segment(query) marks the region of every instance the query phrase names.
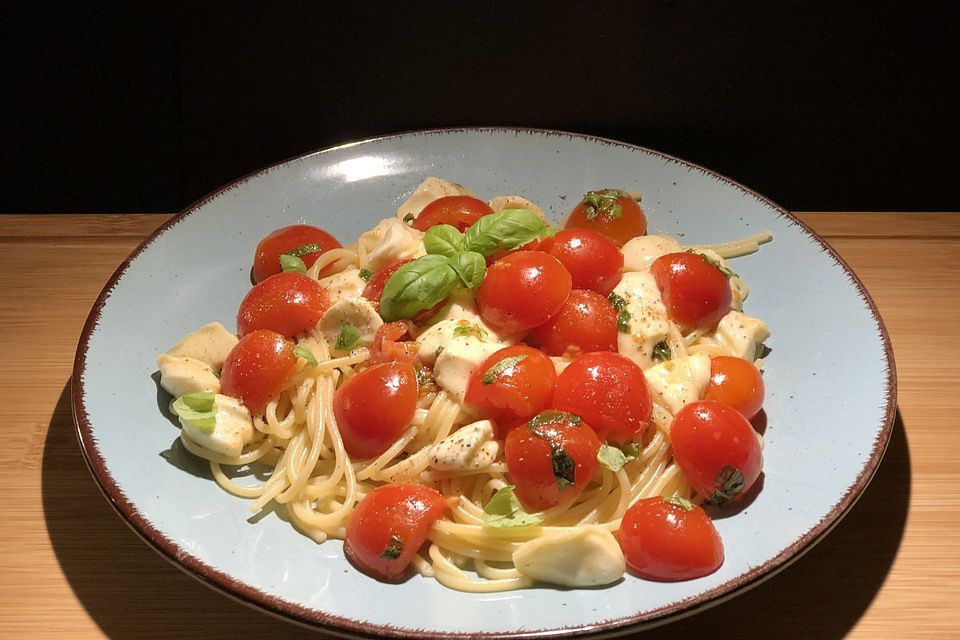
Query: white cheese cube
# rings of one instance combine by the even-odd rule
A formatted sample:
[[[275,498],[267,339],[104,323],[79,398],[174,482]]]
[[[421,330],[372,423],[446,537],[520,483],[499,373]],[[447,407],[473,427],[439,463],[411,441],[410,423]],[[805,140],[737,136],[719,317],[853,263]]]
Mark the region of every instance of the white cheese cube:
[[[732,310],[721,319],[716,329],[710,336],[723,344],[732,351],[734,355],[752,361],[758,357],[758,350],[761,343],[771,335],[766,323],[760,320]]]
[[[334,303],[341,300],[359,298],[361,295],[366,283],[359,275],[359,269],[353,268],[348,268],[338,273],[318,279],[319,284],[326,289]]]
[[[590,587],[609,584],[618,580],[624,575],[626,567],[622,553],[616,538],[608,531],[596,525],[587,525],[566,530],[556,531],[520,544],[513,553],[512,558],[517,570],[524,575],[539,581],[571,587]]]
[[[237,336],[230,332],[220,322],[212,322],[189,334],[168,351],[170,356],[192,358],[206,363],[218,372],[222,369],[225,360],[238,341]]]
[[[191,440],[204,447],[220,454],[231,457],[236,457],[240,455],[245,444],[254,441],[255,430],[250,413],[237,399],[217,393],[215,397],[216,413],[216,425],[209,430],[196,426],[180,417],[180,423],[184,432]]]
[[[633,361],[642,368],[646,369],[654,365],[653,352],[655,346],[666,338],[670,330],[670,322],[658,288],[652,274],[648,271],[640,272],[624,272],[622,279],[612,291],[624,299],[629,317],[629,333],[618,332],[618,352]]]
[[[420,257],[426,254],[423,243],[423,232],[414,229],[396,218],[389,218],[382,221],[373,229],[364,233],[359,237],[358,242],[363,244],[367,253],[368,269],[375,272],[395,261]]]
[[[481,420],[461,427],[446,438],[431,447],[429,454],[430,466],[437,470],[479,470],[487,467],[495,461],[499,452],[499,444],[495,439],[495,432],[493,424],[490,420]]]
[[[663,406],[674,416],[686,404],[701,399],[709,384],[711,367],[710,357],[702,353],[697,353],[685,358],[678,358],[661,363],[646,370],[644,374],[651,390],[654,401]]]
[[[464,402],[467,386],[471,372],[486,358],[506,346],[497,342],[488,342],[473,335],[453,337],[444,344],[443,349],[437,357],[434,368],[435,379],[438,384],[460,402]]]
[[[176,357],[165,353],[156,358],[156,362],[161,374],[161,386],[176,398],[183,395],[195,393],[208,392],[219,393],[221,387],[220,382],[213,368],[207,363],[191,357]]]
[[[635,237],[629,240],[624,244],[621,250],[624,257],[624,272],[632,271],[639,272],[648,270],[653,262],[660,257],[672,253],[682,252],[683,248],[673,237],[664,235],[647,235]]]
[[[342,299],[329,308],[322,317],[317,327],[326,340],[332,352],[335,356],[343,355],[349,351],[336,349],[337,339],[343,327],[348,324],[352,325],[358,331],[360,339],[368,346],[372,343],[377,330],[383,323],[377,311],[369,301],[361,296],[353,299]]]

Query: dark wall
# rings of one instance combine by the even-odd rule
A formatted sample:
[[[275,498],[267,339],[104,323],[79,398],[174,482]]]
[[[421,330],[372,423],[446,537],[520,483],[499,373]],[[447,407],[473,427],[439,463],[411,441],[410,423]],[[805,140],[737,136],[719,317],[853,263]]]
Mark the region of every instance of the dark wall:
[[[412,129],[485,124],[547,127],[608,136],[674,154],[727,174],[792,209],[959,210],[958,38],[960,34],[960,3],[707,1],[680,0],[663,2],[489,3],[371,2],[351,4],[277,2],[254,4],[228,2],[31,4],[7,10],[3,25],[8,77],[4,94],[2,212],[109,212],[178,210],[224,182],[282,158],[353,139]]]

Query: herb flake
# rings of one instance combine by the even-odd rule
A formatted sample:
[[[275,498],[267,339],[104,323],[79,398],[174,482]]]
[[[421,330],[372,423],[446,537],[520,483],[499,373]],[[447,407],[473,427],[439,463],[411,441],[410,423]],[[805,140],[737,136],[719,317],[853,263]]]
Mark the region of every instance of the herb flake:
[[[372,271],[365,269],[360,269],[358,273],[358,277],[359,277],[367,283],[374,275]]]
[[[719,487],[714,492],[709,501],[711,505],[722,506],[740,494],[743,490],[745,486],[745,478],[742,472],[736,467],[732,465],[725,465],[718,473],[715,480]]]
[[[176,399],[172,406],[173,411],[183,420],[199,428],[207,433],[211,433],[216,425],[216,415],[217,411],[214,392],[203,392],[183,395]]]
[[[353,325],[347,323],[342,326],[335,344],[335,348],[339,350],[352,350],[364,345],[359,332]]]
[[[393,535],[389,540],[387,545],[380,557],[386,559],[393,560],[399,558],[403,550],[404,543],[403,539],[396,535]]]
[[[653,348],[652,353],[653,359],[664,361],[669,360],[673,353],[665,341],[658,342]]]
[[[581,202],[583,206],[587,220],[593,220],[601,215],[610,219],[621,219],[623,214],[622,205],[617,202],[622,198],[631,198],[627,192],[617,189],[608,189],[590,191],[585,194]]]
[[[299,257],[287,254],[281,254],[279,259],[281,271],[285,273],[297,273],[306,274],[306,266],[303,260]]]
[[[503,358],[489,367],[482,377],[481,381],[484,386],[493,384],[496,380],[496,376],[511,368],[521,361],[527,358],[527,354],[519,354]]]
[[[617,311],[617,327],[619,332],[624,333],[631,333],[630,323],[631,317],[627,307],[626,299],[616,293],[611,293],[608,297],[608,299]]]
[[[527,513],[523,510],[514,494],[515,485],[507,485],[497,491],[483,509],[483,521],[485,525],[496,528],[516,528],[534,526],[540,524],[541,519]]]
[[[315,366],[319,363],[311,350],[305,344],[297,344],[294,349],[294,353],[297,357],[305,359],[311,366]]]

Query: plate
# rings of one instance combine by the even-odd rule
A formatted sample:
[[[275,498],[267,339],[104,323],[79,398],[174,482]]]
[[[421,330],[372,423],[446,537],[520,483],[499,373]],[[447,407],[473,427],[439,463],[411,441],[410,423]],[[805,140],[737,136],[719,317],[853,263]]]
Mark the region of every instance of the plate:
[[[73,380],[73,405],[82,449],[97,482],[120,515],[156,550],[206,583],[261,609],[337,633],[426,638],[460,636],[520,637],[627,632],[716,603],[765,579],[816,543],[856,501],[879,464],[891,433],[896,394],[893,355],[883,323],[861,282],[836,253],[799,220],[760,195],[709,170],[651,150],[596,137],[543,130],[480,128],[416,132],[372,139],[312,153],[263,169],[213,192],[162,226],[122,263],[102,291],[86,322],[77,352]],[[541,205],[556,222],[587,189],[610,186],[641,190],[652,233],[683,234],[685,244],[719,242],[770,229],[775,239],[758,253],[735,260],[735,269],[751,287],[745,311],[766,321],[772,332],[765,368],[766,396],[765,471],[762,490],[737,513],[715,520],[727,550],[724,565],[711,576],[680,583],[651,583],[631,576],[608,588],[589,590],[542,588],[495,594],[463,594],[417,576],[400,585],[385,585],[363,576],[345,561],[339,541],[317,545],[297,532],[275,511],[251,520],[248,501],[228,495],[212,481],[205,465],[177,446],[177,430],[160,410],[168,399],[157,391],[155,357],[189,332],[214,319],[233,328],[237,306],[249,288],[249,271],[256,242],[275,228],[300,222],[317,223],[347,243],[395,209],[425,177],[434,175],[465,184],[484,195],[521,194]]]

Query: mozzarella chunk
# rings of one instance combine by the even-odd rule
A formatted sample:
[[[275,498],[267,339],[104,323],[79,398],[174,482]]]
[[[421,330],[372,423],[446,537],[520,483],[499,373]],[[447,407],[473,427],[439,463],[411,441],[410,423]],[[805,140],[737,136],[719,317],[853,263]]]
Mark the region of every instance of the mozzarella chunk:
[[[629,333],[618,332],[618,352],[633,361],[644,370],[654,365],[653,348],[667,337],[670,329],[670,322],[654,278],[648,270],[640,272],[626,272],[613,291],[626,301],[626,309],[629,314]]]
[[[624,257],[624,271],[634,271],[638,272],[648,270],[653,262],[659,257],[672,253],[682,252],[683,248],[673,237],[664,235],[647,235],[633,238],[626,242],[621,249]]]
[[[550,360],[553,362],[555,370],[558,375],[568,366],[574,361],[566,357],[560,356],[550,356]]]
[[[338,273],[318,279],[319,284],[325,288],[330,296],[332,302],[348,299],[354,299],[360,297],[365,287],[366,283],[359,275],[359,269],[353,268],[348,268]]]
[[[697,353],[687,357],[669,360],[645,370],[644,374],[651,390],[654,401],[663,406],[672,414],[676,414],[684,405],[701,399],[709,384],[711,367],[710,357],[703,353]]]
[[[362,341],[368,345],[372,342],[377,330],[383,323],[377,311],[369,301],[362,297],[348,299],[342,299],[329,308],[324,314],[318,324],[318,328],[326,340],[334,355],[342,355],[348,351],[336,349],[337,339],[343,327],[348,324],[356,328]]]
[[[549,533],[543,536],[520,544],[513,552],[512,559],[518,571],[524,575],[539,581],[571,587],[589,587],[609,584],[620,579],[625,574],[626,565],[618,543],[612,533],[596,525],[588,525]]]
[[[423,243],[424,233],[414,229],[396,218],[389,218],[382,221],[373,229],[362,234],[358,240],[358,244],[363,244],[367,253],[368,268],[375,272],[395,261],[420,257],[426,254]]]
[[[250,412],[237,399],[217,393],[215,397],[216,415],[216,425],[209,430],[196,426],[180,417],[180,423],[185,434],[193,441],[206,448],[226,456],[235,457],[239,456],[242,452],[244,445],[254,440],[255,430]]]
[[[734,355],[753,362],[758,356],[758,350],[761,343],[771,335],[766,323],[761,320],[746,315],[738,311],[732,310],[722,318],[714,332],[708,335],[732,350]]]
[[[524,197],[512,195],[506,196],[499,196],[488,201],[489,206],[496,212],[508,209],[525,209],[532,212],[545,221],[546,217],[544,211],[540,207]]]
[[[401,220],[409,215],[417,216],[425,206],[442,197],[460,195],[476,196],[474,192],[456,183],[434,177],[427,177],[416,189],[413,193],[398,209],[397,218]]]
[[[495,433],[493,423],[488,420],[481,420],[462,427],[446,438],[431,447],[429,454],[431,468],[438,470],[479,470],[487,467],[495,461],[500,449],[499,444],[495,439]]]
[[[221,387],[220,382],[213,368],[207,363],[191,357],[176,357],[165,353],[156,358],[156,362],[161,374],[161,386],[175,397],[193,393],[210,392],[219,393]]]
[[[226,358],[238,341],[237,336],[229,332],[220,322],[212,322],[189,334],[168,351],[169,356],[192,358],[206,363],[219,372],[222,368]]]
[[[474,335],[453,337],[446,342],[443,349],[436,358],[434,369],[436,382],[463,404],[470,374],[483,360],[505,346],[498,342],[490,342],[481,339]]]

